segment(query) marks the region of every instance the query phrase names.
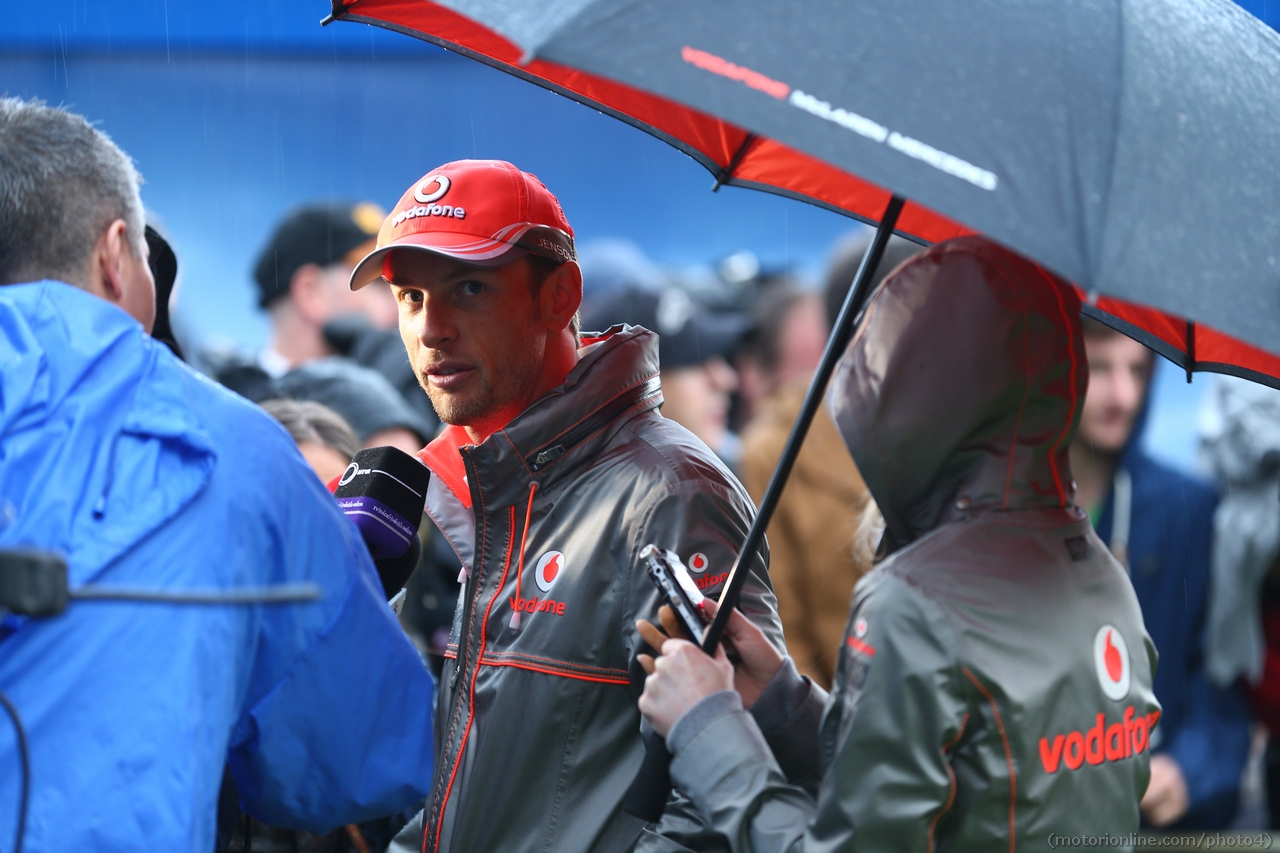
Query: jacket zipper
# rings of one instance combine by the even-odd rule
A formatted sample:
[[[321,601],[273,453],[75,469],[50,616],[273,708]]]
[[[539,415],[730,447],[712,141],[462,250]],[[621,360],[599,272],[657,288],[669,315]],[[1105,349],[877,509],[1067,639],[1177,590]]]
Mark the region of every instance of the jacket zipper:
[[[460,638],[457,666],[451,680],[450,686],[452,690],[462,672],[466,669],[468,653],[472,645],[472,633],[470,625],[474,612],[475,597],[472,585],[480,583],[478,577],[484,573],[484,567],[477,562],[469,572],[463,591],[465,595],[463,616],[461,625],[465,635]],[[479,498],[476,471],[469,453],[462,449],[475,522],[477,537],[482,536],[485,529],[485,520],[482,516],[482,503]],[[485,556],[478,540],[473,545],[473,554],[477,556]]]
[[[531,472],[537,473],[558,459],[575,446],[606,427],[627,410],[660,393],[660,382],[658,377],[654,376],[623,392],[565,433],[532,452],[524,459]]]
[[[481,509],[482,503],[479,498],[476,471],[469,453],[461,449],[475,520],[476,540],[473,544],[473,564],[466,577],[462,591],[463,609],[455,668],[449,680],[449,688],[452,699],[450,716],[460,718],[468,698],[466,689],[459,690],[459,680],[465,673],[472,643],[472,622],[477,589],[485,573],[482,560],[485,556],[480,540],[485,534],[485,520]],[[440,762],[432,797],[440,797],[438,810],[435,817],[437,842],[447,805],[446,792],[452,761],[448,760],[451,744],[444,742],[444,760]],[[424,812],[422,852],[427,853],[431,823]],[[455,760],[459,758],[465,745],[465,727],[463,739],[459,744]]]

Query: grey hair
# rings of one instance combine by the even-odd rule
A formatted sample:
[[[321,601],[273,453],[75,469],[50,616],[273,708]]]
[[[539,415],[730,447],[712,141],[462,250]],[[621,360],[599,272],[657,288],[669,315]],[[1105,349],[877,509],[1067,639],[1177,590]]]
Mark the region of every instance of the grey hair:
[[[92,252],[101,234],[117,219],[126,223],[128,244],[135,257],[145,257],[144,212],[140,196],[141,178],[128,155],[80,115],[46,106],[42,101],[0,97],[0,285],[54,278],[84,288]]]
[[[330,448],[344,457],[349,461],[359,449],[359,442],[353,430],[341,416],[331,409],[317,402],[278,398],[265,401],[261,405],[264,410],[284,426],[297,445],[308,443]]]

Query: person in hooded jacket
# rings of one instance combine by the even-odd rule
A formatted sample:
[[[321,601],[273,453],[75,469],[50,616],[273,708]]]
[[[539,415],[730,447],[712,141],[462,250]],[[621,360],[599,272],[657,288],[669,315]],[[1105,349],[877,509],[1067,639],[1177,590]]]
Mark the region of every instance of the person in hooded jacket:
[[[1221,687],[1211,682],[1205,669],[1205,651],[1213,525],[1217,496],[1211,485],[1175,471],[1150,457],[1141,446],[1155,354],[1142,344],[1092,319],[1084,320],[1086,354],[1090,364],[1090,383],[1080,425],[1069,454],[1078,485],[1076,503],[1090,513],[1098,534],[1129,573],[1149,631],[1161,657],[1153,688],[1163,708],[1160,726],[1152,733],[1151,782],[1141,804],[1144,821],[1157,827],[1219,829],[1226,827],[1237,811],[1242,773],[1250,750],[1250,713],[1242,687],[1237,683]]]
[[[433,683],[387,605],[366,546],[280,426],[261,410],[199,376],[147,334],[155,314],[137,173],[127,155],[81,117],[33,102],[0,98],[0,459],[0,549],[36,548],[65,556],[71,588],[89,584],[165,593],[246,593],[283,584],[315,584],[321,597],[306,603],[229,605],[74,601],[63,614],[43,619],[9,616],[0,621],[0,690],[10,698],[29,740],[30,802],[21,812],[18,735],[6,719],[0,722],[0,844],[38,851],[162,850],[207,853],[214,848],[219,784],[228,763],[246,811],[273,824],[319,832],[394,812],[422,798],[433,763],[429,736]]]
[[[877,291],[832,383],[836,422],[885,520],[881,560],[856,586],[832,695],[797,680],[743,619],[731,619],[729,634],[741,659],[737,683],[771,677],[748,714],[722,650],[714,659],[683,639],[663,642],[639,708],[673,751],[672,781],[737,851],[908,850],[984,851],[1047,846],[1063,836],[1092,836],[1083,846],[1117,846],[1139,827],[1139,802],[1147,783],[1150,740],[1160,712],[1151,688],[1156,659],[1132,586],[1073,500],[1068,451],[1088,380],[1075,290],[1038,267],[978,236],[942,242],[901,267]],[[788,782],[776,759],[785,752],[763,740],[756,722],[765,712],[788,717],[825,700],[821,727],[795,731],[789,750],[813,753],[823,772],[816,796]]]

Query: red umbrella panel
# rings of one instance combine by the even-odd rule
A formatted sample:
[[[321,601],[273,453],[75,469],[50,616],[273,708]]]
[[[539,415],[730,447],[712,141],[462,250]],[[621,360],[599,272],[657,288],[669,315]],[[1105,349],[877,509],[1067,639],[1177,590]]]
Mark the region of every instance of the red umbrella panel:
[[[804,201],[874,224],[882,216],[892,192],[793,148],[667,98],[547,60],[524,56],[520,48],[502,35],[441,5],[421,0],[334,0],[334,19],[366,23],[402,32],[484,63],[613,116],[667,142],[702,164],[715,177],[715,188],[726,185],[752,188]],[[1187,372],[1213,372],[1239,376],[1280,389],[1280,357],[1200,324],[1124,300],[1082,292],[1087,314],[1142,342]],[[918,242],[932,243],[973,232],[972,228],[909,200],[904,205],[895,231]],[[687,62],[764,92],[787,85],[708,53],[687,48]]]

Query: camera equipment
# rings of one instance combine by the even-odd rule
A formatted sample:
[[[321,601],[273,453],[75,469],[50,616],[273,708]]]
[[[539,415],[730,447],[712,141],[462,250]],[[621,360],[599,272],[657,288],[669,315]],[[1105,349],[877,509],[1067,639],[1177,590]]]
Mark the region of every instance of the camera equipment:
[[[705,624],[701,616],[704,598],[683,563],[674,552],[647,545],[638,556],[647,563],[648,574],[666,602],[670,605],[687,637],[692,641],[701,644],[705,633]]]

